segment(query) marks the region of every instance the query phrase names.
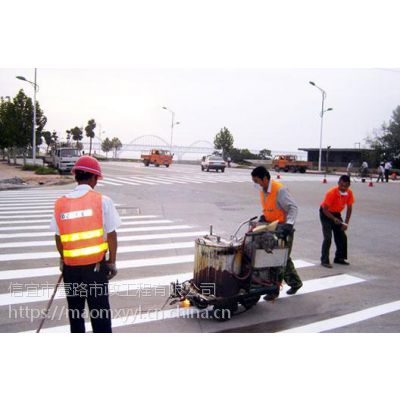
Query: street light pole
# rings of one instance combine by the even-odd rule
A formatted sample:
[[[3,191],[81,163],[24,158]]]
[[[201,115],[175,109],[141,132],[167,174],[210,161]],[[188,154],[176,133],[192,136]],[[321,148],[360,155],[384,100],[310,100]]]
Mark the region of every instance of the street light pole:
[[[36,94],[39,90],[39,86],[37,84],[37,68],[35,68],[34,71],[34,82],[28,81],[25,77],[21,76],[17,76],[16,78],[27,82],[33,85],[34,90],[33,109],[33,131],[32,136],[33,136],[32,140],[33,154],[33,165],[37,164],[36,163]]]
[[[174,122],[175,116],[175,112],[167,108],[168,107],[163,106],[162,108],[170,112],[171,114],[171,133],[170,146],[170,150],[172,154],[173,135],[173,132],[174,126],[180,124],[180,122]]]
[[[333,110],[332,108],[328,108],[327,110],[324,110],[324,106],[325,100],[327,96],[325,91],[321,88],[317,86],[314,82],[310,81],[309,83],[313,86],[314,86],[320,90],[322,94],[322,100],[321,111],[320,118],[321,116],[320,132],[320,136],[319,155],[318,166],[318,170],[321,171],[322,149],[322,145],[323,127],[323,117],[325,112]]]

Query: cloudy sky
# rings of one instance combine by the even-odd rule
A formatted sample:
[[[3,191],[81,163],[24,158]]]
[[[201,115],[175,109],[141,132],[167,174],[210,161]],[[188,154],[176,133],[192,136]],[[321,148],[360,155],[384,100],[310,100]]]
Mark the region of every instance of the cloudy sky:
[[[189,145],[198,140],[212,141],[219,129],[225,126],[233,133],[236,147],[253,149],[294,150],[300,147],[319,147],[321,92],[309,84],[310,79],[327,92],[326,106],[334,109],[325,114],[323,144],[338,147],[353,147],[390,118],[393,109],[400,104],[400,70],[386,69],[234,69],[60,69],[38,69],[38,83],[40,87],[38,99],[48,118],[47,128],[64,135],[66,129],[76,126],[82,126],[93,117],[104,132],[102,136],[118,136],[125,144],[142,135],[159,135],[169,142],[171,115],[161,107],[165,106],[176,112],[176,120],[181,122],[174,130],[174,145]],[[28,95],[32,95],[31,86],[15,78],[19,74],[33,81],[33,70],[21,68],[11,69],[1,68],[0,73],[0,96],[14,96],[21,87]]]

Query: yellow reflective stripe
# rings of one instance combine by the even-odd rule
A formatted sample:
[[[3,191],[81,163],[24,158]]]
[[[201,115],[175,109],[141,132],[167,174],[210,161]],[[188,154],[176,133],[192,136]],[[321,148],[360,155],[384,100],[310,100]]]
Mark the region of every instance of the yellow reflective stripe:
[[[71,250],[65,250],[63,251],[64,257],[74,258],[76,257],[87,256],[100,253],[108,250],[108,243],[105,242],[100,245],[93,246],[79,249]]]
[[[67,234],[61,235],[61,242],[65,243],[66,242],[71,242],[81,240],[85,240],[99,237],[103,236],[104,232],[102,228],[98,229],[89,231],[79,232],[71,234]]]

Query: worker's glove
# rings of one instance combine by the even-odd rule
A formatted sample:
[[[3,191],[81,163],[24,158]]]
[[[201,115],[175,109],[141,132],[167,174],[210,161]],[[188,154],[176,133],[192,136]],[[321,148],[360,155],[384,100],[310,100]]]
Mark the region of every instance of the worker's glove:
[[[59,269],[61,273],[63,272],[64,264],[64,262],[62,258],[60,258],[59,261]]]
[[[287,224],[287,223],[282,225],[281,230],[282,234],[286,237],[292,234],[293,232],[293,225],[291,224]]]
[[[110,280],[116,276],[117,275],[117,271],[116,264],[114,263],[106,262],[107,270],[108,268],[107,276],[109,280]]]

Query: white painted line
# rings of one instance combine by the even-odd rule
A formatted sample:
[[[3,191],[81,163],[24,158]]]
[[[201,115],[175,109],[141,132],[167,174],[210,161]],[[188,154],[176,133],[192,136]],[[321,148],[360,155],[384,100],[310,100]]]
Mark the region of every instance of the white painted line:
[[[116,180],[114,177],[114,181],[121,183],[124,185],[136,186],[140,184],[136,183],[135,183],[127,180],[123,178],[118,177]]]
[[[52,210],[54,207],[54,203],[50,203],[52,204],[44,205],[34,206],[26,204],[27,205],[21,206],[16,206],[18,207],[13,206],[1,207],[0,210],[2,211],[21,210]],[[44,211],[39,211],[42,212]]]
[[[194,240],[189,242],[180,242],[163,244],[141,245],[126,246],[122,246],[118,248],[118,254],[136,252],[152,251],[169,250],[186,248],[190,248],[194,247]],[[41,259],[55,258],[59,258],[59,253],[54,251],[55,252],[36,252],[26,253],[4,254],[0,254],[0,261],[34,260]]]
[[[144,179],[139,178],[125,178],[128,179],[132,182],[134,182],[139,185],[151,185],[153,186],[157,184],[151,181],[148,181]]]
[[[373,318],[390,313],[400,311],[400,301],[395,301],[393,302],[384,304],[340,316],[293,328],[281,331],[278,333],[315,333],[328,331],[355,324]]]
[[[138,324],[179,318],[180,316],[189,315],[193,313],[197,314],[199,311],[193,307],[190,308],[182,309],[175,308],[162,311],[159,310],[152,312],[134,315],[113,319],[112,324],[113,328],[125,326],[130,326]],[[309,290],[303,292],[303,294],[323,290],[327,290],[338,287],[360,283],[364,281],[364,280],[353,277],[349,275],[343,275],[342,284],[338,286],[337,282],[333,282],[333,286],[329,286],[328,278],[317,279],[312,281],[309,281],[305,281],[302,289],[306,289],[310,286]],[[66,325],[45,329],[41,332],[53,333],[60,332],[69,332],[69,326]],[[87,332],[91,330],[90,323],[86,323]],[[317,285],[317,281],[321,281],[321,284]],[[308,282],[312,283],[308,286]],[[30,333],[35,331],[27,331]],[[157,307],[152,308],[157,310]]]
[[[187,263],[194,263],[194,257],[193,253],[188,255],[173,256],[139,259],[132,259],[117,261],[117,269],[127,269],[149,267],[165,265],[169,265]],[[37,268],[21,269],[17,269],[0,271],[0,280],[22,279],[27,278],[34,278],[48,276],[59,275],[60,271],[58,266],[54,267]],[[294,261],[296,266],[297,266],[296,261]]]
[[[103,184],[107,184],[117,186],[122,186],[122,184],[121,183],[117,183],[113,182],[113,180],[105,178],[102,180]]]
[[[149,267],[170,265],[186,263],[193,263],[195,255],[191,254],[187,255],[160,257],[156,257],[141,259],[132,259],[117,261],[117,267],[119,270],[124,269],[140,268]],[[36,278],[38,277],[60,275],[60,271],[58,266],[54,267],[22,269],[0,271],[0,280],[22,279],[27,278]]]
[[[133,179],[137,179],[153,183],[158,184],[164,184],[169,185],[172,183],[164,181],[162,178],[157,178],[153,176],[152,176],[148,178],[136,177],[131,178]]]
[[[157,234],[138,235],[124,236],[118,236],[118,243],[123,242],[133,241],[152,240],[159,240],[176,238],[185,237],[202,236],[206,235],[209,231],[196,231],[192,232],[181,232],[177,233]],[[55,242],[53,239],[48,241],[34,241],[12,242],[0,243],[0,248],[8,249],[11,248],[41,247],[50,246],[54,246]]]
[[[25,215],[11,215],[13,216],[7,215],[0,215],[0,219],[11,219],[9,218],[16,219],[25,219],[25,221],[28,217]],[[51,217],[52,215],[52,213],[42,213],[44,214],[34,215],[35,218]]]
[[[46,200],[33,200],[35,201],[30,200],[22,203],[14,202],[1,202],[0,200],[0,207],[7,206],[24,206],[33,202],[35,204],[46,206],[50,206],[54,205],[54,201]],[[56,200],[57,198],[53,199]]]
[[[0,211],[0,214],[4,216],[4,217],[8,217],[6,216],[8,215],[13,218],[15,217],[11,214],[38,214],[43,213],[47,211],[47,209],[43,210],[24,210],[4,211]],[[20,217],[23,218],[27,218],[26,216],[24,217]],[[50,213],[50,207],[48,210],[49,210]],[[35,216],[36,218],[36,215]]]
[[[129,228],[119,228],[116,233],[137,232],[161,231],[171,230],[184,229],[188,229],[193,227],[189,225],[171,225],[167,226],[151,227]],[[32,238],[32,232],[30,233],[0,234],[0,239],[24,238]],[[36,237],[43,237],[54,236],[54,232],[35,232],[34,235]],[[49,226],[45,226],[45,230],[49,228]],[[127,222],[126,225],[131,225],[131,223]]]
[[[24,224],[28,226],[30,229],[30,226],[26,224],[41,223],[49,223],[46,226],[47,229],[51,221],[51,218],[46,219],[23,221],[15,221],[13,216],[13,219],[11,220],[4,221],[0,221],[0,225],[13,224]],[[135,219],[140,220],[150,219],[155,218],[159,218],[159,216],[155,215],[140,215],[138,216],[125,216],[119,217],[123,220]],[[21,227],[21,228],[14,228],[15,229],[26,229],[25,227]],[[13,228],[9,228],[11,229],[5,229],[8,230],[12,230]],[[122,222],[122,226],[126,223]],[[3,230],[0,226],[0,231]]]
[[[316,265],[315,263],[311,263],[303,260],[293,260],[295,265],[296,270],[297,269],[301,268],[314,266]]]

